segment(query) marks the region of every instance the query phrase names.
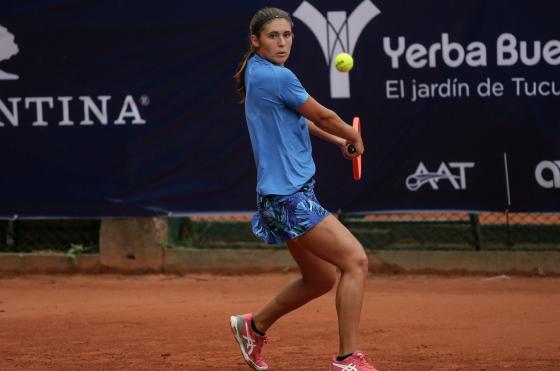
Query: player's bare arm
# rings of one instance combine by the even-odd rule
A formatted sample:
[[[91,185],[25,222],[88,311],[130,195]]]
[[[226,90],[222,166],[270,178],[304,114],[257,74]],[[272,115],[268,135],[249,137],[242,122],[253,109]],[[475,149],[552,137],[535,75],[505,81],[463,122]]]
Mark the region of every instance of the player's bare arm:
[[[340,148],[343,156],[347,159],[352,159],[352,155],[348,151],[348,146],[350,143],[345,139],[329,133],[323,130],[316,125],[312,122],[306,119],[307,125],[308,125],[309,133],[314,136],[325,141],[333,144]]]
[[[350,156],[355,157],[360,155],[364,152],[364,148],[361,135],[350,126],[343,121],[335,112],[323,106],[310,96],[304,104],[297,111],[307,119],[315,124],[321,130],[340,138],[347,140],[347,144],[353,144],[356,149],[356,152]],[[314,133],[310,131],[311,134],[315,135]]]
[[[333,144],[339,147],[342,147],[346,145],[346,140],[338,136],[331,134],[320,128],[314,123],[310,120],[306,120],[310,134],[323,140]]]

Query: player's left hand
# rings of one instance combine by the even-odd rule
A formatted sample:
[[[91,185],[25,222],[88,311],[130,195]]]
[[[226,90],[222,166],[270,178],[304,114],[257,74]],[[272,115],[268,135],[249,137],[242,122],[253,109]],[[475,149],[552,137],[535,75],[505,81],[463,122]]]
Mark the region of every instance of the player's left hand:
[[[352,144],[348,141],[343,141],[339,146],[340,149],[343,157],[348,160],[352,160],[353,156],[348,150],[349,143],[350,144]]]

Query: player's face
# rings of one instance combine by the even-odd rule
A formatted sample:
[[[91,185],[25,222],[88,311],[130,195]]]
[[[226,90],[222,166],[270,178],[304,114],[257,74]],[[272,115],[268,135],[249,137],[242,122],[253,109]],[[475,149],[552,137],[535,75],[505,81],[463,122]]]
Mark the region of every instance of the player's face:
[[[260,56],[278,65],[284,65],[290,54],[292,43],[292,36],[293,38],[291,23],[287,20],[282,18],[280,19],[274,19],[266,24],[261,31],[259,37],[252,35],[250,40]]]

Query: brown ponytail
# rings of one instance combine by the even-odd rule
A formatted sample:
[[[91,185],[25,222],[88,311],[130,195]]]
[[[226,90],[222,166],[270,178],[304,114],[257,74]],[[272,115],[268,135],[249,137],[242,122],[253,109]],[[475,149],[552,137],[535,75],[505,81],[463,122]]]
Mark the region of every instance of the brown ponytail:
[[[237,92],[241,99],[241,103],[244,103],[246,94],[246,91],[244,78],[245,72],[247,65],[247,63],[250,58],[255,52],[252,46],[245,54],[242,59],[238,66],[234,77],[236,81],[237,88]]]
[[[259,37],[262,30],[266,23],[274,19],[282,18],[288,20],[293,28],[293,22],[289,14],[283,10],[276,8],[266,7],[268,8],[263,8],[257,11],[251,20],[250,25],[250,34]],[[238,66],[234,77],[236,81],[237,91],[241,99],[241,103],[245,102],[246,93],[245,80],[244,82],[245,72],[248,61],[256,52],[256,51],[250,42],[249,50],[246,52]]]

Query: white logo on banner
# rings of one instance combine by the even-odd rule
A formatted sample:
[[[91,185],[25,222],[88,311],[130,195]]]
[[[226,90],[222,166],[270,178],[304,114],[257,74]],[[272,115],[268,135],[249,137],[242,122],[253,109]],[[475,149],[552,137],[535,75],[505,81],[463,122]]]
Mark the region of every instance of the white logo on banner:
[[[367,24],[376,16],[380,14],[380,10],[369,0],[364,0],[348,17],[346,11],[329,11],[326,18],[314,7],[306,1],[303,1],[293,14],[297,18],[307,25],[317,39],[323,52],[327,65],[330,66],[330,82],[331,98],[350,98],[350,93],[349,74],[340,72],[335,67],[334,63],[332,63],[334,56],[342,52],[346,52],[352,55],[359,37]]]
[[[549,189],[556,188],[556,189],[560,188],[560,161],[541,161],[537,166],[535,170],[535,177],[538,183],[541,187]]]
[[[19,49],[15,41],[14,35],[9,32],[6,28],[0,25],[0,62],[8,59],[15,55],[19,53]],[[0,69],[0,80],[15,80],[19,79],[19,76],[11,73],[6,72]]]
[[[448,180],[455,190],[463,190],[467,189],[466,178],[466,169],[475,167],[475,162],[452,162],[446,163],[443,161],[436,172],[430,172],[422,162],[420,162],[414,174],[410,175],[406,178],[406,187],[411,191],[415,191],[417,190],[427,183],[435,190],[439,190],[438,183],[441,180]],[[454,174],[451,169],[457,169],[459,174]]]
[[[87,96],[79,96],[77,100],[72,96],[61,96],[55,97],[51,96],[39,97],[11,97],[6,99],[7,103],[0,99],[0,111],[7,121],[7,125],[0,115],[0,129],[6,126],[13,127],[20,127],[20,119],[22,111],[32,119],[31,127],[46,127],[52,124],[46,120],[45,111],[57,110],[59,114],[59,120],[55,125],[62,127],[68,127],[77,124],[81,126],[90,126],[97,123],[103,125],[124,125],[128,123],[135,125],[147,123],[141,115],[138,104],[132,95],[128,95],[123,98],[122,103],[118,101],[120,109],[118,117],[114,118],[109,118],[108,104],[115,104],[109,94],[95,97]],[[77,123],[70,115],[71,111],[70,107],[77,104],[83,115]],[[139,102],[141,106],[148,106],[150,97],[141,96]]]
[[[27,117],[23,121],[30,122],[32,127],[45,127],[53,124],[62,127],[78,125],[83,126],[89,126],[97,124],[106,125],[124,125],[128,123],[135,125],[141,125],[146,124],[146,120],[142,117],[139,107],[147,107],[150,103],[150,98],[144,94],[137,99],[130,95],[114,99],[111,95],[81,96],[52,96],[0,97],[0,128],[9,127],[19,127],[23,116]],[[14,37],[6,28],[0,25],[0,62],[18,54],[19,50]],[[18,80],[20,76],[0,70],[0,80]],[[56,123],[47,121],[46,115],[51,111],[58,111],[58,119]],[[109,105],[120,108],[118,116],[109,118]],[[82,114],[77,121],[71,116],[71,112],[79,112],[80,110]],[[77,110],[72,111],[71,106],[76,106]]]

